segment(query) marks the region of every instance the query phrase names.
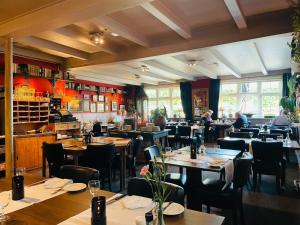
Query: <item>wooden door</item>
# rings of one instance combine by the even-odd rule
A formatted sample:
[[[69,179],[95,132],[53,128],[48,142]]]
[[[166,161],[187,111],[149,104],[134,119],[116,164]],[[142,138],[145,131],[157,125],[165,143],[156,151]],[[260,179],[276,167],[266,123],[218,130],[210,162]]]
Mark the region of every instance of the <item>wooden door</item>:
[[[36,166],[35,160],[36,156],[37,148],[37,139],[36,137],[24,138],[18,138],[20,137],[16,138],[15,139],[16,163],[16,167],[22,167],[26,168],[26,170],[35,168]]]

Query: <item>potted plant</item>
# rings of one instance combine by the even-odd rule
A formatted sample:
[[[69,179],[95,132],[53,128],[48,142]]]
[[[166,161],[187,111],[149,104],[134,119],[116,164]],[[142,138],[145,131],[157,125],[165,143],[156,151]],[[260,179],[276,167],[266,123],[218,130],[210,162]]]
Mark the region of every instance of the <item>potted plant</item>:
[[[166,126],[166,122],[167,112],[165,107],[161,108],[157,108],[151,111],[151,120],[155,125],[160,127],[161,130],[164,130]]]

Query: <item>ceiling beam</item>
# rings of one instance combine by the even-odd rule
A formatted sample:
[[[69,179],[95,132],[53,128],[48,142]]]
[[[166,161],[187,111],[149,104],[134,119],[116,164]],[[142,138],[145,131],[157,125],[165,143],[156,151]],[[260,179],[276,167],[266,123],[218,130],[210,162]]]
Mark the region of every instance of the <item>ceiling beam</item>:
[[[147,71],[144,72],[139,69],[141,68],[132,68],[131,66],[125,65],[118,65],[120,64],[116,65],[116,66],[125,71],[142,76],[143,77],[152,77],[165,82],[171,83],[175,83],[176,81],[173,79],[168,78],[151,72]]]
[[[0,36],[21,37],[33,35],[47,30],[51,30],[74,23],[80,21],[88,19],[94,17],[108,14],[128,8],[137,6],[151,0],[100,0],[84,0],[86,1],[78,0],[62,0],[60,1],[55,1],[55,3],[48,5],[37,10],[28,12],[22,15],[16,16],[15,18],[11,18],[4,23],[0,24]],[[3,11],[7,10],[4,7]]]
[[[218,61],[218,63],[222,64],[228,71],[230,71],[231,74],[238,78],[241,78],[241,75],[227,59],[223,56],[216,50],[215,49],[211,49],[207,51],[209,52],[209,53],[215,57]]]
[[[122,37],[131,41],[135,43],[145,47],[149,47],[150,46],[150,42],[144,37],[142,36],[140,32],[137,32],[123,25],[110,17],[106,16],[102,16],[100,17],[91,19],[90,21],[91,21],[97,25],[100,25],[107,28],[111,31],[118,34]]]
[[[170,67],[160,63],[154,60],[148,60],[146,61],[142,61],[144,62],[142,63],[147,65],[163,71],[163,72],[178,76],[184,79],[189,80],[195,80],[194,76],[186,73],[183,73],[174,69]]]
[[[239,29],[243,29],[247,28],[247,24],[242,12],[242,11],[238,3],[238,0],[224,0],[226,6],[234,20],[236,24]]]
[[[27,37],[23,38],[16,41],[27,45],[38,48],[47,49],[65,54],[78,59],[84,60],[88,59],[89,55],[88,53],[80,51],[76,49],[72,48],[52,42],[42,39],[34,37]]]
[[[76,77],[76,79],[88,81],[92,81],[97,82],[105,83],[114,85],[125,86],[126,84],[119,82],[114,82],[108,79],[102,79],[104,78],[99,79],[99,77],[84,76],[80,75],[77,74]]]
[[[248,28],[243,30],[242,32],[232,25],[232,21],[228,21],[220,24],[214,24],[195,32],[192,39],[188,40],[170,41],[164,45],[146,49],[141,47],[139,48],[132,48],[121,52],[115,56],[105,56],[104,54],[98,53],[91,54],[89,60],[81,61],[83,60],[68,59],[67,65],[69,68],[100,64],[111,64],[117,62],[121,62],[133,60],[147,60],[152,59],[158,56],[170,54],[183,54],[192,50],[201,49],[212,46],[235,42],[258,38],[268,36],[282,34],[292,32],[292,28],[291,23],[287,23],[286,21],[290,21],[290,10],[283,10],[274,12],[247,17]]]
[[[178,34],[185,39],[189,39],[192,38],[191,32],[189,26],[184,22],[168,8],[159,0],[157,0],[157,1],[149,3],[149,2],[142,4],[141,6],[147,11],[159,20]]]
[[[258,48],[257,47],[256,43],[254,42],[249,42],[248,44],[253,57],[253,58],[259,66],[261,71],[264,75],[268,75],[268,72],[263,60],[263,59]]]

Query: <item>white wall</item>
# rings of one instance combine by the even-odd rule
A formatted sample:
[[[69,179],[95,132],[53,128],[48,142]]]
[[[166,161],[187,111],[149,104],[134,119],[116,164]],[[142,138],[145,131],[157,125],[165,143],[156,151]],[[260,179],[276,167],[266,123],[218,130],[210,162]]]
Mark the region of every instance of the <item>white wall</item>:
[[[74,115],[80,122],[84,122],[88,123],[90,122],[99,121],[103,123],[103,124],[107,124],[107,122],[113,119],[117,113],[115,112],[109,112],[105,113],[73,113],[73,117]]]

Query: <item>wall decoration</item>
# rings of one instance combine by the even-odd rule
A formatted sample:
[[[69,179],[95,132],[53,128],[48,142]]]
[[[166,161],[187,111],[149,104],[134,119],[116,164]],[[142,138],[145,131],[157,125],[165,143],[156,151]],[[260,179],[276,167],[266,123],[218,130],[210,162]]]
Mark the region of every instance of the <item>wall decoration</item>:
[[[83,100],[83,111],[86,112],[90,112],[90,101],[88,100]]]
[[[96,103],[90,103],[90,112],[96,112]]]
[[[104,95],[99,95],[98,97],[98,101],[103,102],[104,100]]]
[[[200,88],[196,89],[193,89],[192,93],[193,111],[193,115],[194,119],[200,118],[202,114],[208,110],[209,108],[209,92],[208,88]]]
[[[98,95],[93,95],[92,100],[94,101],[92,102],[97,102],[98,100]]]
[[[97,105],[97,112],[104,112],[104,102],[98,102]]]
[[[88,100],[90,99],[90,95],[86,94],[84,94],[83,97],[83,99]]]
[[[67,108],[69,111],[78,112],[82,112],[82,100],[78,99],[72,99],[71,101],[67,102]]]
[[[123,111],[121,112],[125,111],[125,105],[124,104],[120,104],[120,111]]]
[[[118,105],[117,101],[112,101],[112,111],[114,112],[118,111]]]

